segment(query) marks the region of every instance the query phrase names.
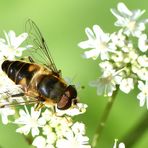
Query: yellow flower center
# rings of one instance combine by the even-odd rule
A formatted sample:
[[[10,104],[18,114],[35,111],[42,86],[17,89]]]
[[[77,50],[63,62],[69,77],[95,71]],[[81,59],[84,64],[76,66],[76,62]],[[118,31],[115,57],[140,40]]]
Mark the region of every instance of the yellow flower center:
[[[131,30],[135,30],[136,22],[137,21],[130,21],[128,25],[129,29]]]
[[[103,50],[106,49],[106,43],[104,42],[99,43],[99,47],[98,45],[99,49],[99,50]]]

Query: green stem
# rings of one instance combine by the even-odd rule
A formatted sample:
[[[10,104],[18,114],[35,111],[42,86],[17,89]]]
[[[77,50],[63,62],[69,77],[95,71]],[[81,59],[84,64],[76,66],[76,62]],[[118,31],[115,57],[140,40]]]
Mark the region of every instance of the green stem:
[[[106,105],[100,121],[97,128],[94,136],[92,142],[92,148],[95,148],[101,136],[102,132],[104,128],[108,117],[111,110],[113,104],[115,100],[118,90],[118,87],[116,91],[115,90],[112,96],[108,98],[108,101]]]
[[[138,142],[145,132],[147,132],[148,128],[148,112],[146,111],[142,116],[139,121],[140,122],[136,123],[136,125],[122,138],[119,140],[125,143],[126,147],[128,147],[132,148],[133,145],[137,142]]]

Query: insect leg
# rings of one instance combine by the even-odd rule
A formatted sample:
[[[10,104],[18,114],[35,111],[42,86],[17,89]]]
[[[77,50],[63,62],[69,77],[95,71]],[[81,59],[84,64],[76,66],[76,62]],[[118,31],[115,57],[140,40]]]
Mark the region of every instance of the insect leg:
[[[45,106],[43,103],[39,102],[40,103],[36,103],[38,104],[36,105],[34,110],[37,111]]]
[[[12,97],[20,97],[25,95],[25,93],[18,93],[20,94],[14,94],[10,96]]]
[[[53,106],[53,111],[56,115],[56,106]]]
[[[31,56],[26,56],[28,57],[24,57],[20,58],[20,60],[25,61],[29,61],[31,63],[35,63],[35,62]]]
[[[28,58],[31,63],[35,63],[35,62],[32,57],[29,56]]]
[[[0,108],[11,107],[20,106],[25,105],[38,103],[37,100],[32,100],[28,101],[18,102],[10,103],[0,104]]]

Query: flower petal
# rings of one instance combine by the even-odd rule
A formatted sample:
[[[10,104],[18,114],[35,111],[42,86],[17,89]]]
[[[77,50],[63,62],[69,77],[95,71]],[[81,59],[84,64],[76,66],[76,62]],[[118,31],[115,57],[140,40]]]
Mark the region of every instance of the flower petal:
[[[18,48],[22,43],[23,41],[24,43],[24,39],[25,41],[28,36],[28,34],[26,33],[22,33],[22,34],[15,38],[16,39],[12,42],[14,43],[11,42],[13,46],[15,47],[13,48]]]
[[[132,12],[128,9],[124,3],[118,3],[117,8],[120,13],[125,15],[128,16],[132,16]]]

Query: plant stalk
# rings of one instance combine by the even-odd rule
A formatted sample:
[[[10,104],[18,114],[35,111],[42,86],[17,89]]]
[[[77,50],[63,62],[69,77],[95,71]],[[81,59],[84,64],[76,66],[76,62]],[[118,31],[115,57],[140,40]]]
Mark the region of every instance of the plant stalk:
[[[138,142],[145,132],[147,132],[148,128],[148,112],[146,111],[142,116],[139,121],[124,137],[119,140],[120,141],[124,142],[127,148],[129,147],[132,148],[136,142]]]
[[[111,113],[112,106],[115,101],[116,96],[119,88],[117,88],[116,91],[114,91],[112,96],[108,98],[108,101],[106,105],[100,121],[98,125],[92,141],[92,148],[95,148],[97,144],[100,139],[102,132],[106,124],[106,122],[108,118],[110,111]]]

